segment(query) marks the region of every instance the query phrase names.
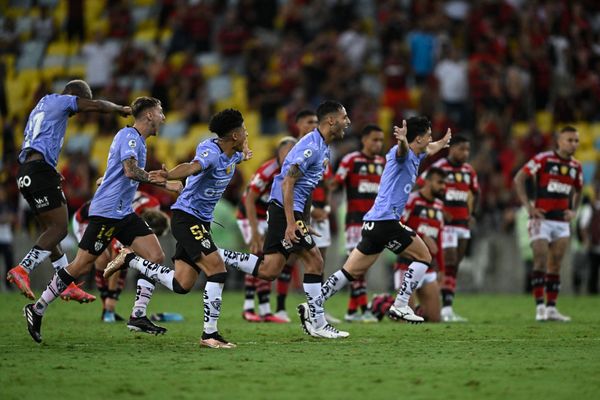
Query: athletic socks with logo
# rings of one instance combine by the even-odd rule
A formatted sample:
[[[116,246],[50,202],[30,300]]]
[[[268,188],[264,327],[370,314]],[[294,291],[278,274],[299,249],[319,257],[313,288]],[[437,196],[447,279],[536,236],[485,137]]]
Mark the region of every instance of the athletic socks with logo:
[[[34,306],[34,310],[37,314],[42,315],[44,314],[49,304],[57,298],[75,279],[63,268],[55,273],[44,291]]]
[[[323,284],[321,288],[321,295],[324,301],[325,301],[334,295],[344,287],[348,284],[348,282],[354,281],[354,278],[346,271],[342,268],[330,276]]]
[[[160,264],[153,263],[138,256],[133,253],[129,253],[125,258],[125,264],[138,271],[147,278],[152,281],[158,282],[170,290],[174,292],[174,270]]]
[[[146,316],[146,311],[149,303],[152,297],[155,285],[146,279],[144,278],[139,278],[136,285],[136,296],[133,307],[131,316],[136,318],[140,318]]]
[[[30,273],[34,270],[45,260],[50,257],[51,251],[45,250],[40,247],[35,245],[25,256],[19,264],[24,268]]]
[[[408,302],[412,293],[416,288],[421,280],[424,276],[426,272],[429,267],[427,264],[417,261],[413,261],[409,266],[408,271],[405,273],[403,282],[394,302],[394,306],[399,308],[408,305]]]
[[[304,279],[303,286],[307,300],[310,316],[309,316],[311,324],[316,328],[321,328],[327,324],[325,317],[324,307],[323,306],[324,300],[321,294],[321,287],[322,275],[310,274],[304,273]]]
[[[205,286],[203,299],[204,301],[204,333],[210,334],[218,331],[217,323],[220,315],[222,300],[222,294],[227,273],[220,273],[207,277],[207,281]]]

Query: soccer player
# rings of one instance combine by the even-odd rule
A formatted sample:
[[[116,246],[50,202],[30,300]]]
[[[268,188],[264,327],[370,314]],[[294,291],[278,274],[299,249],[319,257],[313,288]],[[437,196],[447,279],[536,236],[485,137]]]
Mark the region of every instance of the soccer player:
[[[291,149],[298,141],[294,138],[289,136],[281,139],[276,148],[276,157],[269,160],[262,164],[251,179],[239,205],[237,214],[238,224],[245,242],[250,248],[251,253],[259,254],[263,246],[267,224],[266,220],[269,196],[274,178],[279,172],[285,158]],[[284,306],[281,310],[278,297],[278,309],[275,315],[271,314],[270,304],[271,282],[246,274],[245,279],[245,298],[242,315],[244,319],[250,322],[265,322],[286,323],[290,321]],[[256,291],[258,293],[259,313],[254,313],[254,297]]]
[[[113,238],[143,254],[148,258],[157,262],[163,259],[164,255],[157,238],[145,222],[133,212],[132,204],[139,182],[150,182],[149,175],[144,169],[146,158],[146,141],[148,137],[156,135],[159,127],[165,120],[160,101],[150,97],[139,97],[132,104],[131,108],[135,121],[133,126],[121,129],[114,137],[108,156],[107,168],[102,181],[92,200],[89,211],[90,221],[80,242],[78,251],[74,260],[67,267],[57,271],[36,303],[26,305],[24,309],[28,330],[33,339],[38,343],[42,341],[41,330],[42,318],[50,303],[56,299],[74,280],[88,272],[95,261],[110,244]],[[154,325],[144,316],[136,315],[128,320],[128,326],[147,333],[164,333],[165,329]],[[147,291],[152,291],[154,287],[150,281],[142,285],[138,280],[138,296],[135,303],[146,303],[150,300],[145,295]],[[181,189],[180,182],[161,183],[168,190],[177,191]]]
[[[135,248],[124,248],[121,252],[107,267],[104,276],[108,277],[121,269],[129,267],[134,268],[148,278],[159,282],[173,292],[186,295],[192,288],[202,270],[206,274],[207,282],[204,291],[204,328],[200,342],[201,346],[212,348],[233,348],[237,346],[223,338],[218,331],[217,324],[221,309],[222,293],[227,274],[225,266],[211,235],[211,224],[215,207],[228,185],[235,171],[236,165],[252,156],[247,140],[248,135],[242,115],[238,110],[226,109],[214,115],[209,122],[209,130],[219,136],[199,143],[194,159],[190,162],[180,164],[170,170],[151,171],[150,175],[153,182],[162,183],[170,179],[180,180],[187,178],[185,188],[172,207],[171,231],[177,242],[173,270],[143,257]]]
[[[441,317],[444,322],[466,322],[467,320],[454,312],[453,307],[458,269],[467,249],[468,242],[471,236],[469,226],[473,211],[473,207],[478,203],[479,191],[479,186],[476,173],[472,166],[467,162],[470,152],[470,142],[462,136],[454,136],[450,143],[448,156],[435,162],[431,167],[440,168],[446,172],[446,190],[444,198],[444,207],[445,221],[442,246],[444,254],[445,270],[442,292],[442,304]],[[423,186],[427,172],[426,170],[417,181],[418,186]]]
[[[523,206],[528,210],[529,216],[528,230],[534,257],[534,265],[532,275],[532,285],[536,306],[535,321],[571,321],[570,317],[561,314],[555,306],[560,286],[560,265],[570,241],[570,221],[574,218],[581,201],[581,193],[583,182],[581,165],[573,156],[579,144],[579,135],[577,129],[571,126],[565,126],[557,136],[557,150],[539,153],[530,160],[519,170],[514,179],[516,193]],[[528,198],[525,182],[528,178],[532,178],[535,185],[535,197],[533,201]],[[546,295],[546,303],[544,306],[544,287]]]
[[[428,169],[422,188],[409,196],[401,222],[414,231],[423,239],[433,257],[432,265],[418,283],[416,293],[419,299],[419,314],[424,317],[427,322],[440,322],[440,293],[435,265],[440,272],[444,272],[444,261],[442,249],[442,241],[444,222],[443,212],[444,206],[443,200],[445,192],[445,184],[446,172],[440,168],[433,167]],[[394,281],[394,286],[396,290],[400,289],[411,261],[400,255],[395,266]],[[409,303],[412,309],[414,295]]]
[[[125,117],[131,114],[131,107],[117,105],[111,102],[102,100],[92,100],[92,93],[88,84],[80,79],[68,82],[61,94],[50,94],[43,96],[29,115],[21,151],[18,157],[20,165],[17,177],[18,188],[30,206],[42,231],[35,244],[18,265],[8,272],[7,277],[27,298],[34,300],[34,294],[30,286],[29,274],[49,257],[56,272],[68,265],[67,258],[59,244],[66,237],[68,230],[68,215],[65,197],[61,187],[62,178],[56,169],[67,126],[68,118],[80,112],[92,112],[115,113]],[[69,298],[82,302],[94,301],[95,297],[84,292],[73,281],[66,289]]]
[[[330,156],[329,144],[334,140],[343,138],[345,129],[350,125],[350,120],[343,105],[334,101],[325,101],[317,108],[318,127],[304,137],[294,146],[285,159],[280,173],[274,179],[268,211],[268,226],[263,249],[264,257],[226,250],[221,251],[227,265],[267,280],[274,280],[281,272],[290,254],[296,254],[305,267],[303,285],[310,309],[310,317],[312,324],[311,335],[316,337],[333,338],[347,337],[349,333],[339,331],[326,321],[320,297],[323,268],[323,259],[310,233],[308,219],[309,197],[323,175]]]
[[[428,155],[435,154],[447,145],[451,137],[450,128],[441,140],[432,143],[431,124],[426,117],[413,117],[403,122],[403,128],[394,127],[394,134],[397,142],[386,155],[386,165],[384,169],[379,190],[374,205],[364,217],[360,241],[347,260],[343,267],[330,276],[323,285],[321,292],[315,301],[323,303],[350,282],[364,275],[375,262],[385,247],[396,254],[402,254],[411,261],[403,283],[387,314],[393,319],[417,323],[425,321],[422,317],[416,315],[408,304],[411,294],[426,273],[431,261],[431,255],[425,243],[415,232],[400,223],[400,219],[404,211],[405,205],[416,180],[420,162]],[[308,318],[307,308],[305,304],[299,306],[298,311],[305,330],[310,333],[314,329],[313,320]]]
[[[343,157],[334,178],[333,188],[344,187],[346,191],[347,209],[345,220],[345,230],[346,248],[348,256],[360,241],[360,235],[363,218],[373,205],[378,192],[381,178],[385,164],[385,159],[381,154],[383,148],[384,134],[383,130],[376,125],[368,124],[361,130],[361,150],[352,152]],[[367,307],[368,303],[367,289],[365,277],[363,275],[350,283],[350,298],[344,320],[348,322],[378,322]],[[362,315],[356,311],[360,308]]]

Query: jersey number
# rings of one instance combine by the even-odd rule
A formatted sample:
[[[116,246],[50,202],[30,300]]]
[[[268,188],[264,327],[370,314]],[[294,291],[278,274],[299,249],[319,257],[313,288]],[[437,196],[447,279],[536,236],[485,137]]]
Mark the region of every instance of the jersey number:
[[[31,144],[39,134],[41,130],[41,125],[45,116],[45,112],[38,112],[33,118],[33,130],[32,135],[30,139],[26,140],[24,148],[25,147],[29,147]]]
[[[204,238],[204,234],[208,232],[204,226],[196,225],[195,225],[191,227],[190,226],[190,230],[196,241],[197,240],[201,240]]]

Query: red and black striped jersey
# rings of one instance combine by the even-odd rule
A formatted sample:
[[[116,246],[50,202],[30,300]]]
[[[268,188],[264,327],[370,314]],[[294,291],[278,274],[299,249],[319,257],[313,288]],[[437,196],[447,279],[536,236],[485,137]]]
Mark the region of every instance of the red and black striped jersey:
[[[444,203],[442,200],[435,198],[432,200],[427,199],[418,191],[411,193],[407,201],[401,221],[405,225],[411,228],[421,236],[428,236],[436,242],[438,249],[436,256],[436,260],[440,271],[444,271],[444,264],[442,246],[442,239],[444,223],[444,215],[443,217]]]
[[[243,195],[238,207],[237,219],[246,219],[247,217],[245,205],[245,202],[248,191],[252,191],[258,194],[258,198],[256,204],[257,219],[266,219],[266,215],[270,196],[270,193],[274,178],[280,171],[280,166],[277,159],[273,158],[262,164],[252,177]]]
[[[383,156],[377,155],[372,158],[367,157],[365,154],[359,151],[348,153],[342,160],[334,178],[337,183],[345,187],[347,202],[346,226],[351,225],[362,224],[363,217],[372,207],[379,190],[379,186],[386,160]]]
[[[325,190],[325,185],[333,178],[333,173],[330,164],[328,163],[325,169],[322,179],[318,183],[312,193],[311,200],[312,198],[312,204],[314,207],[323,208],[328,205],[328,201],[327,194]]]
[[[561,158],[555,151],[546,151],[538,154],[531,159],[522,169],[525,174],[531,177],[535,177],[535,207],[544,210],[546,219],[564,221],[564,213],[570,206],[570,201],[573,190],[581,190],[583,185],[582,168],[580,162],[573,158],[567,159]]]
[[[470,213],[468,203],[470,192],[477,193],[480,191],[476,172],[470,164],[464,163],[459,165],[451,163],[447,158],[441,158],[428,168],[436,167],[446,171],[446,189],[444,199],[444,211],[451,216],[451,220],[445,222],[449,225],[468,227],[469,223]],[[423,187],[427,173],[426,169],[417,180],[417,186]]]

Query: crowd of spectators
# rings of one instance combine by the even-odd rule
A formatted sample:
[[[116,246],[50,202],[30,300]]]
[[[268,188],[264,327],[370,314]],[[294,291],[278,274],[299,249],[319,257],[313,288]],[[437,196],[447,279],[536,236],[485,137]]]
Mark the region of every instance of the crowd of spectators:
[[[45,7],[33,23],[36,38],[49,43],[64,27],[70,40],[80,44],[80,55],[85,60],[86,78],[96,95],[124,104],[134,92],[145,91],[161,99],[166,112],[178,110],[188,124],[207,122],[219,99],[214,96],[215,77],[202,72],[207,59],[219,65],[217,76],[245,76],[248,109],[259,113],[261,134],[268,135],[294,130],[292,120],[298,109],[313,107],[325,98],[335,98],[346,106],[353,122],[349,136],[354,139],[364,124],[377,121],[384,106],[391,111],[393,124],[415,113],[432,117],[434,132],[439,134],[448,127],[472,139],[473,163],[482,183],[482,215],[498,221],[504,210],[516,205],[510,186],[515,170],[531,156],[552,146],[552,133],[537,125],[535,115],[542,111],[551,113],[555,124],[600,121],[600,3],[590,0],[559,1],[485,0],[475,2],[456,0],[236,0],[165,0],[150,7],[145,18],[155,21],[157,35],[149,41],[135,41],[137,10],[131,1],[108,1],[103,16],[108,22],[106,30],[86,34],[84,19],[86,1],[68,0],[66,27],[54,26]],[[0,30],[0,54],[18,54],[22,49],[15,19],[3,18]],[[98,120],[100,134],[114,134],[119,122],[110,115]],[[510,128],[517,120],[529,123],[528,133],[517,139]],[[11,129],[10,117],[3,111],[4,130]],[[338,145],[338,158],[352,146]],[[37,98],[49,89],[48,81],[36,94]],[[6,96],[0,92],[0,110],[7,110],[1,103]]]

